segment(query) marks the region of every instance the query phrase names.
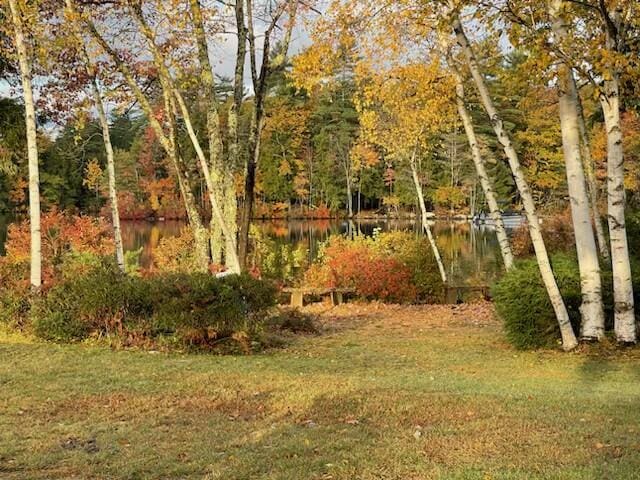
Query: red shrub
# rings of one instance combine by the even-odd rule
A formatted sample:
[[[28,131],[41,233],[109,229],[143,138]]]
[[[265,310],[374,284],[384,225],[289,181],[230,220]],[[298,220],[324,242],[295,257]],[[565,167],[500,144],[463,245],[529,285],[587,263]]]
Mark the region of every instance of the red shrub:
[[[412,274],[409,268],[395,258],[384,256],[374,251],[366,241],[350,241],[343,239],[335,238],[326,246],[321,262],[312,266],[306,273],[306,282],[311,285],[321,287],[330,287],[351,288],[355,289],[358,295],[368,299],[377,299],[388,302],[399,303],[405,303],[415,301],[417,293],[416,288],[412,281]]]
[[[111,226],[104,219],[85,216],[71,216],[54,209],[41,216],[41,234],[42,270],[44,283],[49,285],[57,280],[60,273],[57,267],[63,262],[65,255],[70,253],[81,254],[86,254],[97,257],[110,255],[114,250]],[[17,271],[24,271],[24,278],[13,278],[13,283],[26,283],[28,279],[28,268],[19,269],[18,265],[27,266],[30,259],[30,224],[28,219],[21,222],[10,225],[6,245],[6,256],[0,259],[0,271],[5,272],[11,271],[15,277]]]

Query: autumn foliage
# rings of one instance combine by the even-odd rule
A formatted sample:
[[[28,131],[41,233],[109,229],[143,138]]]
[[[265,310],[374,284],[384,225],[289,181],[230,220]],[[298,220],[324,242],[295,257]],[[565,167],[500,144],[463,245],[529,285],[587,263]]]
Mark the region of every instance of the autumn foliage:
[[[319,260],[310,267],[305,276],[305,284],[320,287],[334,287],[354,289],[357,295],[366,299],[375,299],[392,303],[411,303],[427,301],[436,301],[442,286],[430,251],[423,239],[419,239],[407,232],[392,232],[390,233],[377,233],[372,237],[358,236],[352,240],[341,236],[331,237],[324,246]]]
[[[56,209],[42,215],[41,220],[43,275],[45,288],[61,279],[63,272],[62,266],[65,265],[65,275],[81,273],[83,263],[90,263],[89,257],[97,258],[111,255],[114,250],[111,226],[104,220],[96,217],[70,215]],[[6,245],[6,256],[0,258],[0,282],[5,286],[28,287],[28,267],[30,256],[30,223],[25,220],[10,225]],[[82,261],[77,259],[84,256]]]

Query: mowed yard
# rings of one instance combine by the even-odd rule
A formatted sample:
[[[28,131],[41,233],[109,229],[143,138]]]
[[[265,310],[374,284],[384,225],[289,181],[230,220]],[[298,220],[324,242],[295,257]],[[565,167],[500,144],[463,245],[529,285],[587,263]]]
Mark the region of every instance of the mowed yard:
[[[640,479],[640,352],[587,348],[572,354],[551,351],[519,352],[506,345],[490,305],[409,307],[349,304],[334,308],[323,306],[312,307],[322,325],[322,335],[297,337],[288,348],[251,356],[222,356],[124,351],[86,345],[56,346],[4,335],[0,342],[0,477],[4,479],[438,479]]]

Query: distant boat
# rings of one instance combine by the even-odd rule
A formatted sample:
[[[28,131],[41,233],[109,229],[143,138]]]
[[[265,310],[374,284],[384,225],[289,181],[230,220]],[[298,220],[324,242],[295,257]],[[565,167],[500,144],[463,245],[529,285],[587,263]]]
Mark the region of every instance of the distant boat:
[[[514,229],[519,227],[526,222],[526,216],[522,214],[515,212],[502,212],[502,219],[506,229]],[[488,215],[484,212],[482,212],[474,216],[472,220],[474,224],[481,225],[487,225],[491,226],[495,225],[494,220]]]

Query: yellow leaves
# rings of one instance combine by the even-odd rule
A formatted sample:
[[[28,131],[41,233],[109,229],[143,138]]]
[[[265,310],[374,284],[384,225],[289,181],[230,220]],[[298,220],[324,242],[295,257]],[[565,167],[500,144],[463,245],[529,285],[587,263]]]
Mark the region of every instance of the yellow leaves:
[[[278,171],[281,176],[287,176],[292,174],[293,172],[290,164],[288,160],[284,159],[280,164]]]
[[[367,69],[358,70],[359,75],[367,74],[366,78],[358,78],[358,91],[355,104],[359,112],[364,139],[369,142],[383,147],[392,157],[407,157],[417,150],[427,149],[432,142],[433,137],[446,130],[452,123],[454,116],[452,97],[454,90],[453,79],[434,62],[430,64],[418,63],[411,63],[373,72]]]
[[[92,190],[97,190],[100,185],[100,181],[102,177],[103,171],[97,159],[93,158],[87,165],[85,169],[85,175],[83,181],[83,185]]]
[[[333,76],[337,61],[337,55],[330,44],[320,43],[322,44],[315,44],[294,58],[293,63],[292,71],[290,75],[296,88],[312,91]]]
[[[361,141],[354,144],[350,152],[350,156],[353,168],[355,171],[359,171],[363,168],[370,168],[378,164],[380,160],[378,153],[368,144]]]

